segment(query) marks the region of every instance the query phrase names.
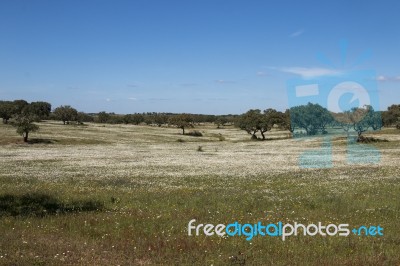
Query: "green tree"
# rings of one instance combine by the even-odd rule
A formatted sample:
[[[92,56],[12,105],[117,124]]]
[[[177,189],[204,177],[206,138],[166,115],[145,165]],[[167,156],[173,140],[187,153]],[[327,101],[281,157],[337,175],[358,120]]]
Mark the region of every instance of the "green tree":
[[[325,108],[318,104],[309,103],[306,105],[297,106],[290,108],[290,114],[291,122],[294,127],[302,128],[306,131],[307,135],[316,135],[320,130],[323,134],[327,133],[326,128],[328,124],[332,123],[333,117],[331,113]]]
[[[106,123],[108,122],[110,118],[110,114],[109,114],[104,111],[100,112],[99,112],[97,116],[97,121],[100,123]]]
[[[271,130],[275,124],[277,125],[281,123],[281,116],[280,112],[279,112],[274,109],[270,108],[265,110],[264,111],[262,117],[261,122],[259,126],[261,135],[262,135],[262,139],[265,140],[265,134],[266,132]]]
[[[39,120],[42,120],[48,118],[51,112],[51,104],[47,102],[37,101],[39,102],[33,102],[28,106],[29,110],[28,112],[33,114],[33,115],[37,116]]]
[[[37,131],[39,128],[34,122],[38,119],[37,117],[31,114],[18,114],[15,118],[15,120],[12,125],[16,128],[16,132],[21,135],[22,135],[24,142],[28,142],[28,139],[29,133]]]
[[[236,124],[240,129],[244,130],[249,134],[250,134],[252,139],[257,139],[256,133],[260,130],[260,123],[261,125],[263,119],[262,116],[261,111],[258,109],[251,109],[237,118]]]
[[[160,113],[156,114],[155,114],[152,119],[153,119],[153,123],[160,127],[163,125],[168,123],[169,117],[167,115]],[[193,118],[191,115],[192,118],[191,118],[193,122]]]
[[[396,126],[400,125],[400,104],[396,105],[394,104],[389,107],[388,108],[386,112],[385,110],[382,114],[383,125],[386,127],[395,125]]]
[[[370,126],[367,115],[368,115],[368,109],[366,108],[355,108],[357,107],[351,109],[350,119],[353,125],[354,130],[357,132],[358,136],[359,139],[365,131],[367,131]]]
[[[132,119],[133,115],[131,114],[127,114],[123,116],[123,121],[125,124],[129,124],[133,123],[133,117]]]
[[[264,141],[266,139],[265,134],[266,132],[271,130],[274,125],[280,123],[281,119],[279,112],[274,109],[270,108],[263,111],[263,113],[258,109],[252,109],[247,112],[243,114],[237,119],[236,124],[238,127],[250,134],[252,139],[257,139],[256,133],[259,131]]]
[[[294,123],[291,123],[290,111],[288,108],[284,113],[280,113],[281,118],[280,120],[280,124],[279,124],[282,128],[291,132],[292,133],[294,132],[295,128],[295,127]]]
[[[62,121],[64,125],[67,124],[69,124],[70,121],[75,121],[77,118],[78,114],[77,110],[68,105],[64,106],[57,107],[54,111],[54,115],[55,115],[57,119]]]
[[[143,122],[144,122],[145,117],[141,114],[136,113],[134,114],[128,114],[123,116],[123,122],[126,124],[132,124],[137,125]]]
[[[81,124],[83,124],[85,122],[93,122],[94,120],[93,116],[90,115],[83,112],[78,112],[77,115],[76,121]]]
[[[223,116],[219,116],[219,117],[215,119],[214,123],[216,124],[218,129],[219,129],[227,123],[228,123],[228,119],[227,118]]]
[[[138,125],[143,122],[144,122],[144,116],[141,114],[136,113],[132,115],[132,123],[136,125]]]
[[[350,129],[353,128],[352,115],[352,111],[343,111],[345,112],[335,114],[334,116],[338,126],[340,126],[345,132],[348,137],[350,134]]]
[[[180,114],[172,116],[169,120],[170,125],[174,125],[179,128],[182,129],[182,135],[186,134],[185,133],[185,128],[192,127],[193,127],[193,119],[192,115],[184,113],[182,114]]]
[[[13,114],[21,114],[24,109],[28,107],[27,106],[30,104],[27,101],[23,100],[14,100],[13,103],[14,107],[14,111]]]
[[[3,120],[3,123],[6,124],[7,124],[9,120],[13,115],[15,112],[15,105],[12,103],[14,102],[6,101],[0,101],[0,116]]]
[[[382,127],[382,113],[379,111],[375,111],[373,107],[369,105],[368,104],[365,108],[367,113],[365,119],[367,119],[367,122],[372,129],[375,130],[380,130]]]

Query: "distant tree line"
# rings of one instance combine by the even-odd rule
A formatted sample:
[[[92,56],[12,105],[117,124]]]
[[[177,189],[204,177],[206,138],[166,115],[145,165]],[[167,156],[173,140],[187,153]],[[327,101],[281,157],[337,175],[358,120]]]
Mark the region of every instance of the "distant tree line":
[[[82,124],[86,122],[118,124],[131,124],[136,125],[143,124],[161,127],[162,126],[173,126],[182,129],[182,134],[185,134],[185,129],[193,127],[197,124],[206,123],[215,123],[218,128],[228,124],[233,124],[237,115],[225,115],[221,116],[215,115],[193,114],[155,113],[157,112],[138,113],[122,115],[113,113],[108,113],[104,111],[97,113],[89,113],[79,112],[74,108],[68,105],[63,105],[56,108],[52,111],[52,107],[50,103],[44,102],[33,102],[29,103],[24,100],[17,100],[13,101],[0,101],[0,117],[5,125],[9,123],[17,128],[17,132],[22,135],[26,143],[30,132],[38,131],[39,127],[35,122],[39,122],[44,119],[60,121],[65,125],[70,124]]]
[[[361,108],[356,108],[340,113],[332,113],[320,105],[311,103],[293,107],[283,112],[270,108],[262,111],[258,109],[252,109],[241,115],[216,115],[160,113],[153,112],[128,114],[122,115],[103,111],[98,113],[89,113],[79,112],[74,108],[68,105],[59,106],[52,111],[51,103],[40,101],[29,103],[23,99],[13,101],[0,101],[0,116],[5,124],[11,123],[27,142],[29,133],[38,130],[37,122],[45,119],[61,121],[64,125],[72,123],[79,124],[87,122],[117,124],[131,124],[136,125],[143,124],[155,126],[174,126],[181,129],[184,135],[186,129],[202,123],[214,123],[218,129],[227,125],[234,125],[250,134],[252,139],[266,139],[266,133],[275,127],[295,133],[302,132],[306,135],[327,134],[327,127],[340,127],[348,134],[352,129],[360,135],[369,129],[376,130],[383,126],[387,127],[394,126],[400,129],[400,105],[392,105],[385,111],[376,111],[370,106],[365,106]]]
[[[400,105],[393,105],[389,107],[387,111],[375,111],[372,106],[367,106],[356,108],[340,113],[334,113],[329,111],[325,108],[318,104],[309,103],[306,105],[302,105],[293,107],[283,112],[276,111],[275,109],[267,109],[263,111],[256,109],[252,109],[236,118],[235,125],[250,134],[252,139],[266,139],[265,134],[273,128],[274,126],[289,131],[294,134],[303,134],[309,136],[328,133],[327,128],[331,127],[341,127],[348,135],[352,129],[358,134],[358,139],[361,139],[362,134],[368,130],[378,130],[384,127],[396,126],[400,130]],[[261,137],[256,136],[259,132]]]

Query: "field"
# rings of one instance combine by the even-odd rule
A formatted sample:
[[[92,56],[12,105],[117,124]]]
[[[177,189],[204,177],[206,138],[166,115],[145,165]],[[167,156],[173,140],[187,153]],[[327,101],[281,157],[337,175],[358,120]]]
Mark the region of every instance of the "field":
[[[348,164],[346,154],[348,146],[343,138],[335,138],[332,143],[333,167],[325,169],[299,168],[298,158],[305,151],[320,147],[322,138],[298,140],[288,138],[288,132],[276,131],[267,133],[268,141],[250,141],[249,134],[232,127],[218,129],[213,125],[196,126],[196,130],[203,132],[203,137],[182,136],[177,128],[124,125],[89,124],[84,126],[64,125],[56,121],[40,122],[40,131],[31,135],[31,143],[25,145],[12,127],[0,124],[0,265],[7,265],[298,265],[400,265],[400,162],[400,132],[389,128],[373,134],[375,138],[389,140],[372,144],[380,151],[379,164]],[[278,237],[255,237],[249,242],[244,237],[188,236],[188,222],[195,218],[197,223],[228,223],[236,221],[244,223],[270,222],[333,223],[349,223],[352,227],[378,225],[384,228],[384,236],[359,236],[351,234],[346,237],[292,236],[283,241]],[[365,144],[351,143],[351,147],[361,147]],[[359,156],[369,156],[361,151]]]

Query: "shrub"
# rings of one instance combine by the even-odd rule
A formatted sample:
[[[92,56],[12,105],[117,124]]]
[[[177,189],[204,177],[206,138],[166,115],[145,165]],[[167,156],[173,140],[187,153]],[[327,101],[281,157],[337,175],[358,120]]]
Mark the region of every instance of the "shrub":
[[[182,143],[186,141],[180,138],[176,140],[178,141],[176,142],[178,142]]]
[[[202,146],[198,146],[197,151],[199,152],[203,152],[203,150]]]

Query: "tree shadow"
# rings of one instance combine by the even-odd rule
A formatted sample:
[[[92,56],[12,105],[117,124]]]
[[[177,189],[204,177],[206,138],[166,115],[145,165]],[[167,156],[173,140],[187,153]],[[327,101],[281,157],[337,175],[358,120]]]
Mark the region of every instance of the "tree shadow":
[[[21,195],[16,195],[8,194],[0,195],[0,216],[32,216],[43,217],[47,215],[65,214],[67,213],[80,212],[99,211],[104,209],[104,205],[98,201],[90,200],[86,200],[74,201],[69,203],[65,203],[50,195],[42,193],[29,193]]]
[[[48,139],[36,138],[32,138],[30,139],[29,139],[27,143],[32,144],[52,144],[57,143],[57,140]]]

